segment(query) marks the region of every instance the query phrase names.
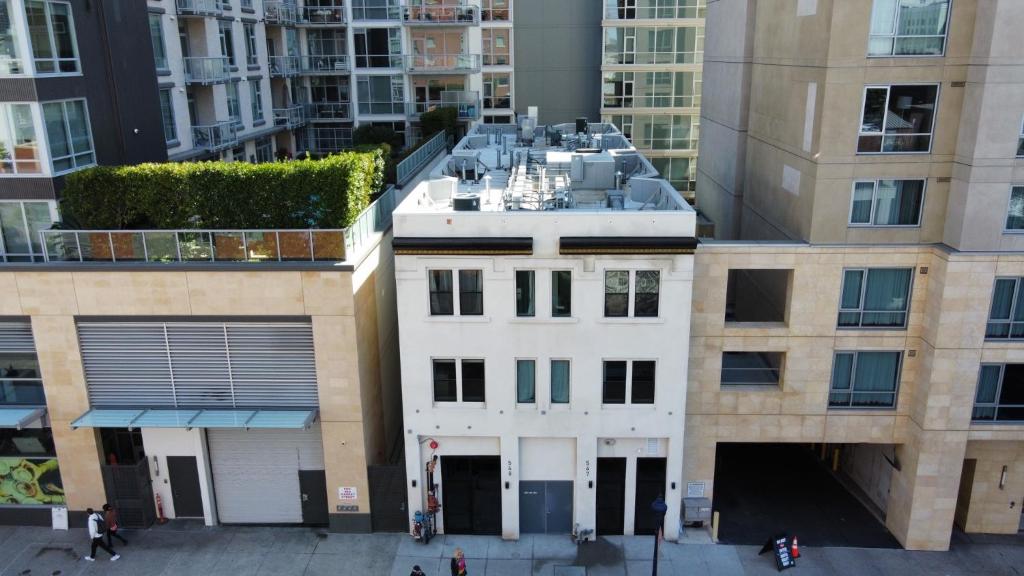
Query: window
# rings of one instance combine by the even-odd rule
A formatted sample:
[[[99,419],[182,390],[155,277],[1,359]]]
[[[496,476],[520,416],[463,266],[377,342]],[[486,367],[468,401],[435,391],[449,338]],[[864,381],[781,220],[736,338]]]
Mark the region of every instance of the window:
[[[378,76],[357,76],[358,106],[360,114],[405,114],[404,87],[402,76]]]
[[[352,0],[352,7],[353,19],[360,20],[374,20],[397,19],[401,17],[400,6],[398,0]],[[307,2],[307,6],[311,3]]]
[[[876,181],[859,181],[854,183],[853,196],[849,221],[851,226],[919,226],[925,186],[925,180],[878,180]]]
[[[36,74],[53,74],[78,73],[79,67],[74,22],[70,3],[65,2],[34,0],[25,0],[25,9],[29,36]]]
[[[253,0],[240,0],[240,6],[243,8],[249,8],[249,9],[253,8]]]
[[[26,405],[45,406],[46,402],[38,362],[34,353],[0,353],[0,405]]]
[[[521,317],[531,317],[535,316],[535,272],[531,270],[517,270],[515,273],[516,291],[516,316]]]
[[[550,366],[551,386],[550,384],[551,404],[568,404],[570,401],[570,360],[565,360],[556,359],[551,361]]]
[[[648,19],[703,18],[705,13],[706,5],[706,0],[606,0],[605,17],[611,19]]]
[[[868,52],[869,56],[939,56],[943,55],[949,17],[949,0],[874,0],[871,18]]]
[[[252,118],[254,124],[264,120],[262,94],[262,88],[261,81],[257,79],[249,80],[250,94],[250,98]]]
[[[55,212],[47,202],[0,201],[0,249],[0,262],[28,262],[43,260],[43,248],[39,235],[40,230],[49,229],[54,221]]]
[[[1022,120],[1020,135],[1018,141],[1018,146],[1016,156],[1020,158],[1024,158],[1024,120]]]
[[[434,402],[457,402],[457,383],[456,364],[455,360],[433,360],[433,380]]]
[[[1005,229],[1008,231],[1019,231],[1024,230],[1024,186],[1015,186],[1011,188],[1010,199],[1007,214],[1007,219]]]
[[[355,29],[353,36],[354,42],[355,68],[395,68],[403,66],[401,28],[375,28],[363,29]]]
[[[229,120],[240,128],[242,127],[240,102],[239,99],[238,84],[234,82],[230,82],[225,85],[226,94],[226,98]]]
[[[165,136],[165,141],[169,143],[177,140],[177,135],[175,117],[172,99],[172,92],[170,88],[159,90],[159,95],[163,128]]]
[[[19,41],[15,33],[11,0],[0,0],[0,76],[18,75],[26,73]]]
[[[894,352],[872,351],[874,352],[839,352],[835,353],[829,400],[829,407],[895,408],[902,352]]]
[[[273,145],[270,137],[265,137],[256,140],[255,145],[255,161],[258,163],[271,162],[274,160],[273,155]]]
[[[461,364],[462,372],[462,402],[485,402],[485,396],[484,360],[462,360]]]
[[[482,0],[482,10],[481,17],[483,21],[507,21],[510,19],[509,6],[510,0]]]
[[[996,278],[994,285],[985,337],[990,340],[1013,339],[1024,339],[1024,284],[1024,278]]]
[[[517,398],[517,403],[526,404],[535,403],[536,399],[535,388],[535,360],[516,360]]]
[[[778,386],[781,381],[781,370],[783,358],[783,353],[777,352],[722,352],[721,386]]]
[[[659,300],[660,284],[660,271],[634,271],[634,295],[632,313],[633,317],[657,317]],[[626,317],[630,315],[630,271],[618,270],[610,270],[605,272],[605,317]]]
[[[605,317],[623,317],[628,316],[629,294],[629,271],[616,270],[616,271],[605,271]]]
[[[40,161],[35,119],[31,105],[26,103],[2,103],[0,107],[0,175],[25,174],[42,174],[42,165]]]
[[[84,99],[45,103],[42,106],[53,172],[57,174],[96,164],[87,107]]]
[[[865,90],[862,119],[857,153],[910,153],[930,151],[938,91],[938,85],[896,85],[892,86],[869,86]]]
[[[481,29],[483,45],[483,65],[488,66],[505,66],[510,64],[510,43],[509,41],[511,30],[510,28],[485,28]]]
[[[785,323],[792,279],[792,270],[784,269],[729,269],[727,277],[725,321],[740,323]]]
[[[460,270],[458,275],[459,279],[460,315],[483,315],[483,297],[482,274],[482,270]]]
[[[653,157],[649,159],[654,167],[676,190],[681,192],[686,191],[695,193],[696,189],[696,158],[682,157],[675,157],[661,158]]]
[[[255,25],[250,23],[244,23],[243,25],[246,41],[246,61],[248,66],[255,66],[259,63],[258,58],[257,41]]]
[[[430,315],[454,315],[453,294],[453,275],[451,270],[431,270],[428,274],[430,301]]]
[[[637,360],[632,361],[616,360],[603,362],[603,379],[602,404],[625,404],[628,397],[631,404],[653,404],[655,396],[655,361]]]
[[[639,317],[658,317],[660,281],[660,271],[636,271],[634,311],[634,316]]]
[[[855,327],[878,328],[882,327],[905,328],[910,296],[910,287],[913,268],[876,269],[845,269],[844,274],[838,325],[842,327]]]
[[[703,59],[704,35],[704,25],[661,27],[612,27],[604,29],[604,64],[616,64],[666,65],[673,64],[701,64]]]
[[[571,317],[572,313],[572,273],[568,270],[552,271],[552,301],[551,308],[553,317]]]
[[[169,69],[164,39],[162,24],[162,18],[160,14],[149,14],[149,26],[151,39],[155,62],[156,70],[165,70]]]
[[[222,20],[218,21],[219,27],[219,38],[222,56],[228,58],[228,63],[232,66],[237,66],[236,58],[233,41],[233,26],[231,21]]]
[[[507,73],[483,73],[483,80],[484,93],[483,104],[484,109],[507,109],[511,108],[511,74]]]
[[[655,150],[697,150],[699,138],[699,115],[675,114],[638,114],[629,117],[628,125],[629,133],[635,146],[642,149]]]
[[[990,421],[1002,422],[1013,421],[1017,422],[1024,421],[1024,364],[981,364],[978,384],[971,420],[983,422]]]
[[[700,106],[702,79],[702,72],[606,72],[604,75],[602,108],[687,108]]]

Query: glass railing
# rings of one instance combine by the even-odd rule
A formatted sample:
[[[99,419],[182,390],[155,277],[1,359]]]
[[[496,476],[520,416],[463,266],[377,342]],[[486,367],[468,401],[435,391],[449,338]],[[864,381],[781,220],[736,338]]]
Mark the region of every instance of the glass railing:
[[[405,185],[418,173],[429,160],[445,149],[447,140],[445,131],[441,131],[428,141],[417,149],[396,166],[396,180],[398,185]]]
[[[480,20],[478,7],[465,5],[460,6],[428,5],[403,6],[403,20],[408,25],[449,25],[458,24],[471,25],[478,24]]]
[[[346,231],[338,229],[308,230],[118,230],[101,231],[49,230],[40,232],[47,262],[274,262],[297,261],[343,261],[345,257]]]
[[[320,120],[324,121],[351,120],[351,111],[350,102],[317,102],[306,104],[306,115],[308,120]]]
[[[219,0],[176,0],[175,2],[178,14],[186,16],[191,15],[199,16],[218,15],[222,13],[221,5]]]
[[[345,240],[345,253],[355,259],[360,255],[367,243],[379,234],[390,228],[396,200],[396,194],[394,186],[389,186],[387,190],[365,209],[344,232]]]
[[[239,125],[233,121],[226,121],[208,125],[192,126],[193,147],[201,148],[211,151],[217,151],[226,149],[235,145],[238,141],[238,137],[237,133]]]
[[[345,24],[346,20],[344,7],[338,6],[306,6],[301,9],[300,16],[300,23],[307,25],[337,26]]]
[[[347,55],[307,55],[301,57],[301,70],[303,74],[344,74],[348,72],[349,68],[349,59]]]
[[[421,72],[472,71],[479,71],[481,64],[481,56],[477,54],[418,54],[408,56],[406,60],[406,67],[408,72]]]
[[[474,120],[480,117],[481,107],[479,92],[475,91],[441,91],[441,97],[442,105],[446,107],[453,107],[457,108],[459,119],[470,120]]]
[[[346,128],[312,127],[308,129],[309,145],[311,151],[316,153],[325,154],[347,150],[352,148],[353,144],[352,139],[352,128]]]
[[[294,2],[277,0],[264,0],[264,15],[265,23],[271,25],[294,25],[298,19],[298,7]]]
[[[301,58],[298,56],[269,56],[269,68],[271,77],[282,77],[295,76],[299,74],[301,70]]]
[[[227,82],[230,78],[229,58],[225,57],[184,57],[185,71],[185,83],[211,84],[216,83]]]
[[[354,20],[397,20],[402,18],[402,8],[398,0],[389,0],[386,2],[377,2],[387,4],[383,6],[363,6],[353,5],[352,10]]]
[[[283,126],[289,129],[297,128],[305,123],[305,112],[304,108],[301,104],[289,107],[273,109],[275,126]]]

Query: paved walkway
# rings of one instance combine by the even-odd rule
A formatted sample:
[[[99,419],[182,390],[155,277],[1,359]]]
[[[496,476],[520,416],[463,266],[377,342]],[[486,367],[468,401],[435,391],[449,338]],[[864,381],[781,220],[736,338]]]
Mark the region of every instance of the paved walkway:
[[[124,532],[131,545],[119,549],[125,556],[112,564],[101,550],[95,563],[84,562],[81,556],[89,550],[83,528],[61,533],[44,528],[0,527],[0,576],[77,576],[81,575],[182,576],[258,575],[263,576],[407,576],[413,564],[419,564],[429,576],[447,576],[447,559],[457,545],[466,552],[470,576],[635,576],[651,574],[652,537],[624,537],[604,538],[577,548],[567,536],[535,536],[508,543],[492,537],[440,536],[425,547],[400,534],[350,535],[326,535],[310,529],[253,527],[180,529],[164,527],[140,532]],[[868,576],[879,575],[912,576],[1020,575],[1024,566],[1024,537],[967,537],[959,534],[950,553],[931,553],[884,549],[834,548],[801,548],[804,555],[792,576],[830,575]],[[777,574],[769,556],[757,556],[757,547],[713,545],[691,531],[691,543],[663,545],[659,575],[740,576]]]

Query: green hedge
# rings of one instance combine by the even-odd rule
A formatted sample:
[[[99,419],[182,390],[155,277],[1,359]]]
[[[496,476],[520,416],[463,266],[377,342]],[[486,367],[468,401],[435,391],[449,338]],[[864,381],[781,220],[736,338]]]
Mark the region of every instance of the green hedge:
[[[62,197],[62,213],[68,225],[87,229],[262,228],[346,228],[369,203],[371,196],[383,187],[385,161],[383,149],[340,153],[316,160],[309,159],[253,164],[241,162],[219,162],[152,163],[114,167],[100,166],[68,174]]]

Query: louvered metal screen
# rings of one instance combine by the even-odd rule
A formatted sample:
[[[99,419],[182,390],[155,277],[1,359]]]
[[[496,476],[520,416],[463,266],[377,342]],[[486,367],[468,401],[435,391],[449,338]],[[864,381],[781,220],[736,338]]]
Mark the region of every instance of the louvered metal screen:
[[[32,335],[31,324],[28,322],[0,322],[0,353],[35,353],[34,341]]]
[[[145,407],[314,407],[318,405],[312,329],[309,323],[83,323],[78,324],[79,339],[92,407],[122,406]]]

